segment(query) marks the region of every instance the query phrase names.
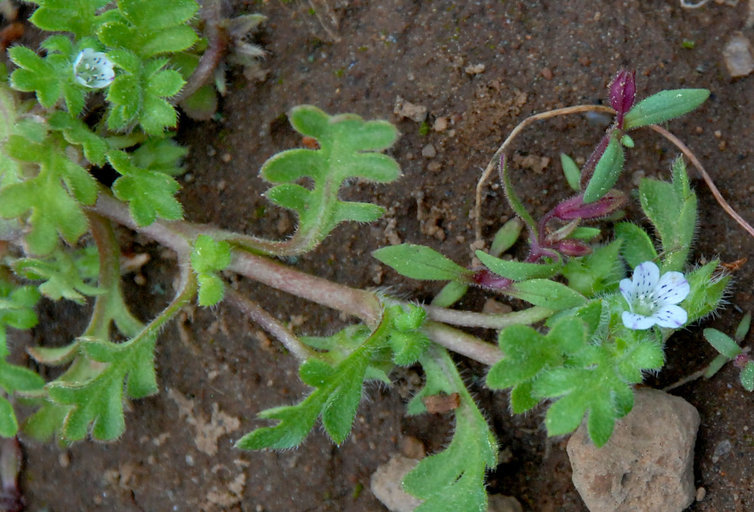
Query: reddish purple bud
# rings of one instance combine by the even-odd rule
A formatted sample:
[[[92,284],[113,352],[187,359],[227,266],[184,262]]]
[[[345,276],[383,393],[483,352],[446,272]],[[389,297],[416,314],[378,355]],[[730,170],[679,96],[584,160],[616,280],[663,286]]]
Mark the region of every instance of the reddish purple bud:
[[[472,280],[474,284],[482,288],[490,290],[504,290],[509,288],[513,281],[509,279],[495,274],[486,269],[481,269],[473,273]]]
[[[740,369],[743,369],[751,359],[749,355],[744,353],[740,353],[742,354],[737,355],[735,359],[734,360],[734,366]]]
[[[583,204],[583,194],[578,195],[564,201],[557,205],[553,211],[553,217],[565,221],[569,221],[577,219],[593,219],[607,216],[622,207],[626,202],[626,197],[622,192],[613,189],[609,191],[601,198],[593,203]]]
[[[555,248],[563,255],[574,257],[584,256],[591,253],[592,249],[586,244],[578,240],[570,239],[566,239],[558,242]]]
[[[611,107],[617,111],[617,124],[619,128],[622,128],[625,114],[630,110],[634,103],[636,90],[635,77],[635,71],[629,71],[624,69],[618,72],[610,84],[609,89],[610,91],[609,96]]]

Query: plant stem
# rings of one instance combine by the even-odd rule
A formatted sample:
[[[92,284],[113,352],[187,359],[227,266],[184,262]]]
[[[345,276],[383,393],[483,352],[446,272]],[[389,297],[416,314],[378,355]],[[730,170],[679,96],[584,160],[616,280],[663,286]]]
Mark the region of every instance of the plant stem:
[[[502,354],[498,348],[494,345],[483,341],[476,337],[454,328],[434,321],[426,321],[422,328],[423,332],[427,334],[434,342],[452,351],[489,366],[495,365],[502,358]]]
[[[459,326],[472,327],[478,327],[492,329],[502,329],[508,326],[516,324],[524,324],[529,325],[544,320],[553,314],[553,311],[545,308],[536,306],[525,310],[517,311],[504,314],[489,314],[455,310],[428,305],[423,307],[427,312],[430,319]]]
[[[259,325],[266,331],[280,341],[285,347],[290,352],[301,361],[303,361],[312,357],[316,357],[315,353],[307,347],[287,328],[255,302],[245,297],[231,288],[226,288],[224,298],[239,309],[243,313],[247,314],[253,322]]]

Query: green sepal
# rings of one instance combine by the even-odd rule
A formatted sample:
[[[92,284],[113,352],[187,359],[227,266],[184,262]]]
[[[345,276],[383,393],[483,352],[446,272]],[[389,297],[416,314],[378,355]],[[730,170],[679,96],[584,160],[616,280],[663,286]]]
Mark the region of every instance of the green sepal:
[[[613,132],[609,142],[604,152],[595,166],[594,172],[586,187],[583,198],[584,203],[591,203],[600,199],[614,186],[622,170],[625,158],[623,148],[618,139],[617,132]]]
[[[401,275],[414,279],[425,280],[441,280],[469,282],[471,271],[457,264],[438,252],[426,246],[410,244],[400,244],[381,248],[372,252],[372,256],[392,268]]]
[[[615,225],[615,237],[624,241],[621,247],[621,254],[631,269],[635,268],[640,264],[647,261],[658,261],[658,256],[650,237],[641,227],[629,222],[622,222]]]
[[[717,271],[719,260],[713,260],[691,272],[687,273],[686,278],[690,286],[690,293],[681,304],[688,314],[687,324],[704,317],[716,310],[724,296],[725,290],[731,278]]]
[[[478,249],[475,253],[477,257],[489,270],[498,275],[516,281],[523,281],[528,279],[543,278],[548,278],[557,275],[563,267],[563,264],[559,262],[542,264],[536,263],[521,262],[513,260],[503,260],[490,255]]]
[[[699,107],[710,96],[710,91],[706,89],[678,89],[661,91],[643,100],[632,108],[624,117],[624,129],[629,130],[648,125],[661,123],[674,118],[679,117]]]

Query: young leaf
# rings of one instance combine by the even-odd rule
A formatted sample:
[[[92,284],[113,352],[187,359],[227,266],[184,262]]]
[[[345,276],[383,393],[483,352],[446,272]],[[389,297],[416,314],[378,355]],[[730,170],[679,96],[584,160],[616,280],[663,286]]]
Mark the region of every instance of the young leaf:
[[[522,262],[511,260],[503,260],[490,255],[478,249],[475,253],[477,257],[489,270],[496,274],[514,281],[520,281],[537,278],[548,278],[558,274],[563,265],[560,263],[550,263],[542,264]]]
[[[279,185],[270,189],[266,194],[269,199],[281,206],[295,211],[299,218],[299,227],[292,239],[286,242],[288,254],[296,254],[308,251],[317,245],[341,222],[352,220],[361,222],[373,220],[383,213],[378,206],[361,203],[347,203],[338,198],[339,188],[351,177],[382,183],[394,181],[401,174],[398,165],[390,156],[372,152],[387,148],[396,140],[397,132],[391,124],[383,121],[366,121],[355,115],[330,116],[313,106],[298,106],[291,111],[290,120],[294,128],[304,135],[318,139],[320,150],[295,149],[276,154],[263,165],[260,174],[267,181]],[[308,176],[313,180],[313,187],[309,189],[292,182]]]
[[[564,174],[569,185],[574,191],[579,192],[581,191],[580,185],[581,175],[580,169],[578,167],[571,157],[564,153],[561,153],[560,158]]]
[[[743,351],[734,340],[719,330],[712,328],[706,328],[703,332],[705,338],[718,352],[729,360],[733,359]]]
[[[39,291],[54,301],[63,298],[81,304],[85,303],[84,295],[94,296],[105,292],[88,282],[92,276],[83,270],[72,255],[59,248],[52,253],[52,257],[45,260],[29,258],[20,259],[15,262],[13,267],[16,273],[29,280],[45,280],[43,284],[39,285]]]
[[[754,391],[754,362],[748,361],[741,372],[739,377],[742,385],[748,392]]]
[[[216,241],[206,235],[199,235],[196,240],[190,258],[192,267],[196,273],[199,286],[198,301],[201,306],[211,306],[216,304],[222,299],[224,292],[224,285],[222,280],[216,273],[230,265],[231,257],[230,245],[224,241]]]
[[[583,200],[585,204],[592,203],[603,197],[613,186],[616,182],[622,170],[624,162],[624,154],[623,149],[616,135],[612,135],[603,155],[597,163],[593,174],[585,190]]]
[[[532,233],[533,236],[537,236],[537,225],[531,215],[518,197],[513,186],[510,178],[510,174],[506,160],[501,160],[501,172],[504,190],[506,198],[511,208],[516,214],[527,226]]]
[[[562,270],[571,288],[588,297],[594,296],[614,289],[624,274],[623,267],[619,260],[619,253],[624,242],[620,238],[607,245],[598,247],[590,254],[583,257],[570,259]]]
[[[74,2],[69,0],[35,0],[40,6],[31,16],[30,21],[40,29],[51,32],[63,31],[72,33],[78,38],[93,34],[98,23],[96,13],[110,2],[110,0],[78,0]]]
[[[518,282],[511,286],[505,293],[512,296],[526,301],[536,306],[541,306],[556,311],[579,306],[586,303],[586,298],[582,295],[561,283],[544,279],[533,279],[525,281]]]
[[[621,245],[621,254],[631,269],[646,261],[656,261],[658,256],[650,237],[641,227],[629,222],[622,222],[615,225],[615,236],[624,241]]]
[[[515,217],[508,221],[498,230],[493,239],[489,252],[493,257],[498,257],[514,245],[519,237],[524,223],[517,217]]]
[[[39,292],[34,286],[25,286],[15,287],[10,283],[4,280],[0,279],[0,358],[6,357],[9,353],[6,343],[6,331],[7,327],[19,329],[28,329],[35,326],[39,320],[33,308],[41,297]]]
[[[725,290],[730,280],[730,276],[716,272],[719,264],[719,260],[714,260],[709,262],[705,265],[687,274],[686,278],[690,286],[690,292],[686,299],[683,301],[682,306],[687,312],[688,316],[687,324],[688,324],[713,312],[719,305],[724,295]]]
[[[115,150],[108,153],[107,158],[115,170],[123,175],[113,183],[112,189],[118,199],[129,202],[131,215],[139,226],[145,226],[151,224],[159,216],[167,220],[177,220],[183,217],[182,207],[174,196],[180,187],[177,181],[169,175],[147,169],[140,168],[133,164],[129,155],[122,151]]]
[[[469,285],[455,281],[449,281],[433,299],[431,303],[433,306],[442,307],[450,307],[465,295],[469,287]]]
[[[697,201],[695,193],[688,187],[688,180],[682,160],[676,160],[673,173],[674,179],[673,183],[669,183],[650,179],[642,179],[639,188],[639,194],[642,208],[654,226],[661,241],[664,253],[663,271],[682,271],[687,259],[696,226],[697,216]]]
[[[624,121],[624,130],[629,130],[652,124],[657,124],[683,115],[697,108],[709,97],[710,91],[705,89],[679,89],[662,91],[643,100],[632,108],[626,115]]]
[[[471,271],[461,266],[429,247],[411,244],[401,244],[393,246],[387,246],[372,252],[372,256],[392,268],[401,275],[414,279],[425,280],[443,280],[463,282],[468,282]]]

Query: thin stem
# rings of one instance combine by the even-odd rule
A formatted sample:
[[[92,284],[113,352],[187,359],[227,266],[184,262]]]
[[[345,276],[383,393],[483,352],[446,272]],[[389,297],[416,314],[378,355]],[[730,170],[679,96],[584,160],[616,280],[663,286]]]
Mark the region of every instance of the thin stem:
[[[422,328],[423,332],[427,334],[434,342],[452,351],[489,366],[496,364],[502,358],[502,354],[498,348],[494,345],[483,341],[476,337],[454,328],[443,324],[432,321],[426,321]]]
[[[316,356],[316,354],[302,343],[292,332],[255,302],[245,297],[233,289],[228,288],[225,292],[225,298],[243,313],[249,316],[252,321],[257,324],[281,342],[289,352],[302,361]]]
[[[552,118],[558,116],[587,112],[595,112],[616,113],[611,107],[596,105],[580,105],[557,109],[537,114],[530,116],[519,123],[510,133],[503,143],[493,155],[477,183],[475,195],[475,204],[473,212],[474,220],[475,237],[477,241],[482,241],[481,222],[481,215],[482,193],[487,182],[494,171],[497,164],[500,158],[508,149],[514,140],[524,128],[537,121]]]
[[[724,211],[740,225],[745,230],[754,238],[754,228],[734,210],[724,198],[715,184],[698,159],[690,149],[679,139],[672,133],[658,125],[649,125],[649,128],[660,134],[680,149],[689,160],[699,173],[715,199]]]
[[[524,310],[512,312],[504,314],[489,314],[455,310],[433,306],[424,306],[430,319],[453,325],[469,327],[478,327],[492,329],[502,329],[511,325],[518,324],[524,324],[529,325],[544,320],[552,315],[553,311],[545,308],[536,306]]]
[[[192,95],[210,80],[225,54],[228,44],[227,36],[225,28],[221,26],[221,0],[202,0],[201,15],[205,22],[205,31],[208,42],[208,46],[202,55],[196,68],[181,90],[172,100],[175,104]]]

